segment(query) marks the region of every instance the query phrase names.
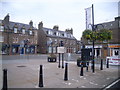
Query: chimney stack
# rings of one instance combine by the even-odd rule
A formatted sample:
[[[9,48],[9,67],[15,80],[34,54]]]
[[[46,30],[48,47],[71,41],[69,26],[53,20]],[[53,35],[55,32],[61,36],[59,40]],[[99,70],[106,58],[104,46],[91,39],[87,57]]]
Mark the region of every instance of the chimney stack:
[[[29,23],[30,26],[33,26],[33,22],[32,19]]]
[[[9,25],[9,21],[10,19],[9,12],[5,17],[3,21],[3,25],[4,24],[8,26]]]
[[[73,29],[72,28],[70,29],[66,29],[65,32],[67,32],[73,35]]]
[[[43,28],[43,22],[41,22],[43,21],[39,22],[38,27],[39,30]]]
[[[59,28],[60,27],[56,25],[53,27],[54,30],[58,30]]]

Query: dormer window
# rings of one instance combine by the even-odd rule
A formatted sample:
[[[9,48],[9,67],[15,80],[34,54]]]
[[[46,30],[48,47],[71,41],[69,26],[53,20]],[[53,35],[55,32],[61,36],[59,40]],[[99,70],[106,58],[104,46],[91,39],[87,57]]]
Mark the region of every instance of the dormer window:
[[[57,32],[57,36],[60,36],[60,34],[61,33]]]
[[[67,37],[70,38],[70,34],[67,34]]]
[[[15,33],[19,32],[17,30],[19,29],[15,28],[14,29],[14,33]]]
[[[64,37],[64,34],[61,35]]]
[[[64,33],[64,37],[67,37],[67,35],[68,34]]]
[[[54,35],[56,35],[56,32],[54,32]]]
[[[50,29],[48,33],[49,35],[53,35],[53,33]]]
[[[22,33],[25,34],[25,29],[22,29]]]
[[[4,26],[0,26],[0,31],[4,31]]]
[[[45,32],[48,34],[48,31]]]

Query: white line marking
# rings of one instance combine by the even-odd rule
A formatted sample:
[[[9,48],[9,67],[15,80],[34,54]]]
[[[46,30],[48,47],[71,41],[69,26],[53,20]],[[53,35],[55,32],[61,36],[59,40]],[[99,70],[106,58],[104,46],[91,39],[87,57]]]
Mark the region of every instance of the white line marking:
[[[85,86],[80,86],[83,88],[85,88]]]
[[[102,90],[105,90],[109,88],[115,84],[120,81],[120,79],[117,80],[108,86],[104,89]]]
[[[91,84],[95,84],[93,82],[89,82]]]
[[[106,78],[108,80],[111,78]]]
[[[71,83],[68,83],[68,85],[71,85]]]

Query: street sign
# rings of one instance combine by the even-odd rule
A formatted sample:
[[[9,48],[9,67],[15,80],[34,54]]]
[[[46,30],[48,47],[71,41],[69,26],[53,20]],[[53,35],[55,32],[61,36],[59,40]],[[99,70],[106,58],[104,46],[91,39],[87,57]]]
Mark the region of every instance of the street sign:
[[[65,47],[57,47],[57,53],[65,53]]]

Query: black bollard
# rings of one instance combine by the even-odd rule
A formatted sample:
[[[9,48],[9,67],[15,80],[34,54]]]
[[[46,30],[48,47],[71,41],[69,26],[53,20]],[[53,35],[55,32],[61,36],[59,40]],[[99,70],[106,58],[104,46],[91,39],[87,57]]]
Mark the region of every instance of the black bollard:
[[[7,90],[8,86],[7,85],[7,69],[3,69],[3,89],[1,90]]]
[[[66,63],[65,66],[65,70],[64,77],[64,81],[67,81],[68,79],[68,63]]]
[[[88,66],[86,66],[86,70],[88,73]]]
[[[42,65],[40,65],[40,69],[39,76],[39,87],[43,87],[43,74]]]
[[[64,53],[62,53],[62,68],[64,68]]]
[[[107,68],[109,68],[109,59],[107,59]]]
[[[86,62],[86,70],[88,73],[89,62]]]
[[[59,63],[58,68],[60,68],[60,52],[59,55]]]
[[[101,63],[100,70],[103,70],[103,59],[101,59]]]
[[[95,61],[93,59],[92,64],[92,71],[94,74],[95,70]]]
[[[80,77],[81,76],[83,76],[83,65],[81,65]]]

